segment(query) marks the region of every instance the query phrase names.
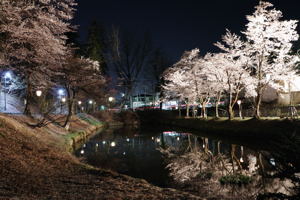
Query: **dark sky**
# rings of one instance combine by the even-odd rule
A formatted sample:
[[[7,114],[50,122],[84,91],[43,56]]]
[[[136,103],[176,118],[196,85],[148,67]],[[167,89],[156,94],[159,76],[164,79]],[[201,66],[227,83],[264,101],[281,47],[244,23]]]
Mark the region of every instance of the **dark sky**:
[[[150,32],[156,46],[162,47],[165,51],[174,61],[178,59],[185,50],[189,50],[198,47],[203,54],[209,51],[215,51],[216,49],[213,45],[214,42],[219,41],[226,28],[238,33],[243,29],[246,22],[245,15],[251,14],[254,10],[254,6],[258,3],[258,0],[78,0],[79,5],[75,20],[76,24],[80,25],[79,33],[83,39],[86,35],[86,31],[92,20],[97,20],[108,26],[115,25],[134,34],[139,35],[146,31]],[[300,0],[269,0],[274,4],[276,8],[282,10],[285,18],[292,19],[300,19]]]

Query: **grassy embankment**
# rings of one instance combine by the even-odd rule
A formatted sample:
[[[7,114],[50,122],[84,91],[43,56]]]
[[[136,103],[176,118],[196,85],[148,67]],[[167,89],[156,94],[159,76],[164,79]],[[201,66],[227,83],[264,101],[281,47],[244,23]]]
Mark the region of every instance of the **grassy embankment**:
[[[67,141],[73,140],[79,135],[83,135],[82,131],[92,130],[91,125],[94,121],[90,123],[78,118],[73,121],[70,128],[71,134],[65,130],[53,124],[40,128],[32,129],[27,123],[34,123],[28,118],[24,116],[16,116],[0,115],[0,199],[86,199],[108,199],[112,200],[123,199],[199,199],[189,194],[170,189],[164,189],[153,186],[143,180],[133,178],[123,175],[89,166],[82,163],[68,152],[66,150]]]
[[[205,132],[214,135],[233,137],[253,138],[260,139],[276,136],[278,134],[291,134],[299,132],[300,124],[300,120],[294,120],[275,118],[263,118],[259,120],[250,118],[241,119],[237,118],[231,121],[226,118],[215,119],[215,118],[202,119],[198,118],[178,118],[175,112],[153,111],[147,111],[143,112],[138,112],[143,124],[154,124],[166,126],[170,126],[182,128],[191,129],[198,131]]]

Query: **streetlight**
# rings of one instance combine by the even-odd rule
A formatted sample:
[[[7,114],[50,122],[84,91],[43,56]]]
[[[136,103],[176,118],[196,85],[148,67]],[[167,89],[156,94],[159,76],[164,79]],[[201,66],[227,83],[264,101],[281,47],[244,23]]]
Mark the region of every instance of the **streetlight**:
[[[67,98],[63,97],[62,96],[60,104],[61,106],[61,115],[63,112],[63,103],[67,102],[66,101],[66,99]]]
[[[242,112],[241,105],[242,101],[240,100],[238,100],[237,103],[239,107],[239,116],[242,120]]]
[[[63,89],[59,89],[58,91],[58,95],[61,96],[65,95],[64,94],[64,90]]]
[[[6,81],[7,79],[11,79],[12,77],[11,78],[11,73],[10,72],[6,72],[4,75],[4,99],[5,103],[4,108],[5,112],[7,108],[6,91],[5,91],[7,84],[6,86]]]
[[[78,105],[81,105],[83,103],[80,101],[78,101]]]
[[[109,102],[110,102],[114,101],[114,97],[110,97],[108,98]]]
[[[42,91],[41,90],[37,90],[36,92],[36,96],[40,97],[42,95]]]
[[[116,146],[116,142],[113,141],[112,143],[111,141],[111,145],[109,146],[114,147]]]

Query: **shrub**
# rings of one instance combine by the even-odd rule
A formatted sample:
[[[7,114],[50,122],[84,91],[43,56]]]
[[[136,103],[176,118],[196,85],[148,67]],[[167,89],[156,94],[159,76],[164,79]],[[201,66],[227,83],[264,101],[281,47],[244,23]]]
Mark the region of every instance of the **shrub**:
[[[239,174],[231,174],[233,175],[228,175],[224,176],[219,179],[220,183],[224,185],[226,184],[237,185],[244,185],[248,184],[252,181],[251,177],[245,175]]]

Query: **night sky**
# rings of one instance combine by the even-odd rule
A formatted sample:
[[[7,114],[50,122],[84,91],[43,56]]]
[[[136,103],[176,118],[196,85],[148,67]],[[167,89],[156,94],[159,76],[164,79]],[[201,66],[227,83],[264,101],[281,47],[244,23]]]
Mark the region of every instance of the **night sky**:
[[[219,41],[226,28],[227,28],[238,34],[243,29],[246,22],[245,15],[251,14],[254,10],[254,6],[258,4],[258,0],[177,0],[82,0],[78,0],[79,6],[74,23],[80,25],[79,31],[81,39],[85,38],[88,26],[94,19],[109,27],[113,24],[128,32],[138,36],[146,32],[150,33],[156,46],[161,48],[175,61],[180,57],[183,51],[198,47],[204,55],[206,52],[217,51],[213,44],[214,42]],[[285,18],[292,19],[300,19],[300,0],[271,0],[275,7],[283,12]]]

